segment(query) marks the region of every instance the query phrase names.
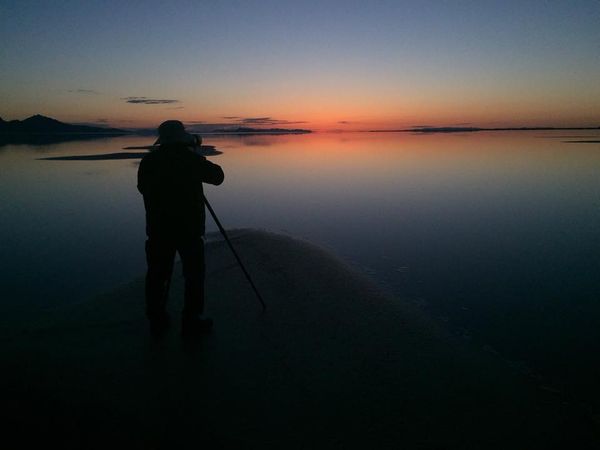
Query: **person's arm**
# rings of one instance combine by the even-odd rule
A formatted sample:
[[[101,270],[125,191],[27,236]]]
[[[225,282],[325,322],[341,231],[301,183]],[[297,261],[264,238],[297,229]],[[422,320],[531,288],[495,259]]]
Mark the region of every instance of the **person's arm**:
[[[223,183],[224,179],[224,172],[220,166],[209,161],[206,158],[202,157],[199,160],[198,166],[201,180],[202,182],[211,184],[215,185],[219,185]]]

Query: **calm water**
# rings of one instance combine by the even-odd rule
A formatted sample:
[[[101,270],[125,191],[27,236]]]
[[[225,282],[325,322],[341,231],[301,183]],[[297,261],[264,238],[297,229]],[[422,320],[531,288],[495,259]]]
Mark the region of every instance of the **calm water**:
[[[599,133],[565,131],[421,135],[373,133],[318,134],[294,136],[208,137],[204,140],[224,153],[211,159],[223,166],[227,179],[221,187],[207,187],[207,194],[226,227],[254,227],[284,232],[321,244],[365,270],[386,288],[421,307],[458,335],[542,377],[547,384],[600,410],[600,391],[595,385],[600,373],[597,357],[600,345],[600,144],[564,143],[572,136],[595,136]],[[144,272],[144,213],[140,195],[136,191],[137,161],[43,161],[42,157],[116,152],[128,145],[148,145],[152,138],[126,137],[38,146],[0,146],[0,280],[3,292],[0,308],[5,319],[17,314],[42,314],[46,308],[81,301]],[[208,231],[217,229],[209,222]]]

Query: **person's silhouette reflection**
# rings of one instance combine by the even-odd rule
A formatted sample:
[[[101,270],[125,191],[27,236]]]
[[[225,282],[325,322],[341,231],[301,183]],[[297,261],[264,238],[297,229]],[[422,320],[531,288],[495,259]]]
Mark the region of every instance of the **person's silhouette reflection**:
[[[146,314],[150,322],[151,332],[155,335],[162,335],[169,326],[169,316],[166,310],[166,303],[175,255],[178,251],[182,261],[185,290],[184,305],[182,315],[182,336],[195,335],[212,327],[212,320],[203,316],[204,304],[204,250],[205,214],[202,182],[218,185],[224,181],[222,168],[191,150],[200,143],[197,137],[186,132],[182,123],[174,119],[161,123],[158,129],[159,135],[157,142],[160,146],[142,159],[138,172],[138,189],[143,195],[146,212],[146,232],[148,238],[146,242],[147,271],[145,288],[146,300]]]

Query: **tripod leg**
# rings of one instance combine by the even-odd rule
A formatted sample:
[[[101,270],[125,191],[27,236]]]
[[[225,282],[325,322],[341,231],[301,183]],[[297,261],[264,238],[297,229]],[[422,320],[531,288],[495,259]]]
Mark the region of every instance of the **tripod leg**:
[[[225,230],[218,219],[212,207],[204,195],[204,201],[210,213],[213,218],[230,249],[234,255],[246,278],[250,284],[254,292],[262,306],[263,310],[266,310],[266,305],[263,299],[237,253],[230,240]]]

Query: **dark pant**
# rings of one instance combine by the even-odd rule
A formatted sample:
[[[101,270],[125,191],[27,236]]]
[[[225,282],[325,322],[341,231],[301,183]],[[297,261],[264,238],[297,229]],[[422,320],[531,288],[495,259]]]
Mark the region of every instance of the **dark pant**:
[[[145,288],[146,294],[146,313],[148,318],[153,319],[164,315],[166,311],[166,305],[170,280],[172,275],[175,253],[178,252],[181,258],[185,283],[183,316],[192,316],[202,314],[204,307],[204,278],[205,274],[204,253],[204,242],[201,236],[187,238],[165,237],[157,237],[153,236],[146,241],[147,272]]]

